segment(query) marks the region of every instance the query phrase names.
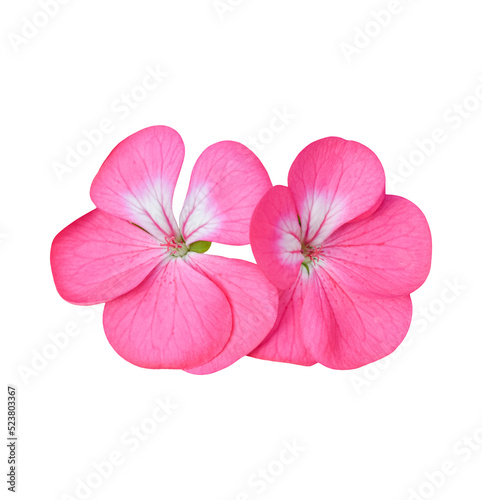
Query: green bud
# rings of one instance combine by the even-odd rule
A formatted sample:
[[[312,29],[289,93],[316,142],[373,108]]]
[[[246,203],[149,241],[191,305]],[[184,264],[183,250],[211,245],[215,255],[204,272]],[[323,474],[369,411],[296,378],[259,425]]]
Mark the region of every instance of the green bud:
[[[199,241],[192,243],[189,247],[189,251],[192,251],[198,253],[202,253],[200,254],[207,252],[211,246],[212,243],[207,241]]]

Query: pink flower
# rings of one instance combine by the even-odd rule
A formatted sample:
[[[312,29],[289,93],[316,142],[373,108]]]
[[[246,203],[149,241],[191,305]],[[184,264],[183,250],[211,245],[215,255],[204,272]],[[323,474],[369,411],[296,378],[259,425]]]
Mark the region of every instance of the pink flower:
[[[97,208],[74,222],[57,235],[52,245],[51,262],[54,280],[59,294],[70,303],[85,305],[106,302],[103,323],[108,340],[117,353],[133,364],[148,368],[179,368],[201,374],[214,372],[228,366],[254,349],[273,327],[277,313],[278,293],[254,264],[239,260],[203,254],[213,242],[232,245],[249,244],[249,225],[252,213],[260,198],[271,186],[268,174],[256,156],[243,145],[233,142],[220,142],[205,150],[194,166],[188,191],[178,226],[172,210],[172,198],[184,157],[184,146],[180,136],[169,127],[157,126],[141,130],[120,143],[104,162],[91,187],[91,197]]]
[[[336,138],[326,138],[313,143],[301,152],[290,169],[287,187],[275,186],[266,193],[254,211],[250,232],[251,245],[258,264],[268,278],[281,291],[277,322],[268,336],[250,355],[263,359],[309,365],[317,362],[334,369],[353,369],[375,361],[393,352],[404,338],[410,325],[412,313],[410,294],[423,284],[429,273],[431,262],[431,237],[429,227],[423,214],[414,204],[402,197],[385,195],[385,177],[382,165],[374,153],[361,144]]]

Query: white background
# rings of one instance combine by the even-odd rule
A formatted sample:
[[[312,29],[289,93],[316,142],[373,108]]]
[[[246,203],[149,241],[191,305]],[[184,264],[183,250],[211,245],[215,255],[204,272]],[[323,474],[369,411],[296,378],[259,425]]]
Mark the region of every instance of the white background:
[[[398,9],[388,0],[243,0],[220,1],[217,9],[211,0],[70,0],[47,19],[46,25],[18,45],[27,21],[45,22],[36,0],[2,3],[0,241],[2,365],[2,432],[6,434],[6,386],[18,385],[19,437],[18,499],[74,499],[80,481],[98,484],[93,465],[118,450],[124,461],[85,498],[113,499],[177,499],[236,500],[259,499],[403,500],[425,498],[473,500],[482,498],[482,397],[480,261],[482,82],[480,6],[476,0],[402,0]],[[260,134],[266,144],[256,150],[275,183],[286,184],[288,170],[296,154],[312,141],[332,134],[364,143],[377,153],[390,176],[388,191],[409,198],[421,207],[431,224],[434,244],[433,269],[427,282],[413,297],[416,317],[406,342],[389,360],[355,372],[335,372],[318,365],[310,368],[245,359],[216,375],[200,377],[180,372],[141,370],[120,359],[108,345],[101,325],[101,309],[73,307],[57,296],[48,262],[51,241],[60,230],[90,209],[89,186],[103,160],[119,141],[141,128],[161,123],[177,129],[186,143],[187,156],[176,194],[176,209],[180,209],[195,158],[209,145],[224,138],[244,142]],[[65,163],[68,147],[74,148],[103,118],[112,120],[112,128],[72,171],[58,177],[53,162]],[[149,430],[158,395],[178,407],[136,450],[130,426],[142,425]],[[52,345],[52,334],[63,333],[70,323],[78,334],[32,375],[19,372],[39,365],[38,353]],[[148,66],[167,73],[164,82],[144,95],[135,87],[142,83]],[[278,459],[293,438],[303,450],[293,462],[280,467]],[[136,108],[120,113],[117,99],[132,92],[142,97]],[[426,476],[452,462],[451,476],[431,487]],[[214,252],[252,259],[249,249],[216,246]],[[6,448],[1,448],[2,491],[6,491]],[[373,22],[374,13],[390,8],[397,12]],[[285,124],[273,120],[276,110],[289,114]],[[426,142],[437,128],[441,144]],[[357,53],[347,58],[347,44],[356,44]],[[426,158],[414,152],[425,140]],[[417,164],[401,167],[400,155]],[[269,470],[267,480],[257,477],[261,468]],[[476,436],[471,449],[464,440]],[[275,123],[276,133],[263,129]]]

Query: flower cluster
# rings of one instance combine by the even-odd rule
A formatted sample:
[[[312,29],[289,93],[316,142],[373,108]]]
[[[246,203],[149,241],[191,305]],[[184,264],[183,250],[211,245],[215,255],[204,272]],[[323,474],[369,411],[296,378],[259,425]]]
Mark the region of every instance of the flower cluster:
[[[353,369],[388,355],[401,343],[409,328],[412,313],[410,295],[427,279],[431,260],[431,236],[425,217],[415,205],[400,197],[385,195],[385,173],[375,154],[360,144],[333,137],[317,141],[301,152],[290,170],[288,187],[273,186],[261,162],[247,147],[229,140],[212,145],[201,154],[193,169],[187,195],[177,224],[172,208],[173,195],[184,157],[184,145],[179,135],[169,127],[159,126],[144,129],[121,142],[107,158],[92,183],[91,196],[96,208],[61,231],[52,243],[51,264],[55,284],[61,297],[78,306],[105,303],[103,323],[107,339],[116,352],[130,363],[147,368],[176,368],[200,375],[219,371],[246,355],[268,360],[310,365],[318,362],[335,369]],[[251,245],[257,264],[208,254],[212,242],[230,245]]]

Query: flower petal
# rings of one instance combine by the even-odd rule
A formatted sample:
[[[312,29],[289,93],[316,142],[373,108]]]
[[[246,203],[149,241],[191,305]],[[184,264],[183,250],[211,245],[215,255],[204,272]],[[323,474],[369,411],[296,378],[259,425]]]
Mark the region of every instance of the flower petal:
[[[51,251],[51,264],[54,281],[60,295],[69,302],[81,305],[97,304],[111,300],[135,288],[151,271],[161,259],[165,251],[159,246],[159,242],[146,232],[125,221],[109,215],[96,209],[72,223],[55,237]]]
[[[134,223],[140,226],[160,240],[167,236],[179,236],[179,230],[172,209],[172,200],[174,190],[184,157],[184,145],[178,133],[169,127],[155,126],[141,130],[122,141],[110,154],[95,177],[91,187],[91,198],[97,207],[110,214]]]
[[[299,272],[299,276],[289,289],[280,292],[278,315],[277,320],[272,330],[266,338],[249,356],[261,359],[310,366],[317,362],[307,349],[303,341],[300,326],[301,313],[305,294],[307,289],[308,281],[307,273],[304,269]]]
[[[288,184],[294,198],[301,219],[304,244],[319,245],[335,230],[342,225],[357,218],[373,212],[382,203],[385,190],[385,176],[383,168],[377,156],[368,148],[356,142],[330,137],[315,142],[306,147],[295,160],[290,170]]]
[[[194,269],[180,258],[173,258],[165,265],[159,265],[137,288],[113,301],[107,303],[104,310],[104,327],[108,341],[120,356],[135,365],[147,368],[173,368],[188,369],[208,362],[222,350],[229,338],[232,328],[232,318],[230,305],[224,294],[214,283]]]
[[[290,190],[283,186],[275,186],[264,195],[254,211],[250,227],[250,241],[254,256],[260,268],[269,280],[278,288],[282,290],[291,286],[299,274],[301,265],[304,259],[300,240],[301,232],[295,205]]]
[[[342,226],[326,240],[323,251],[326,258],[324,267],[329,274],[337,276],[337,280],[346,287],[363,294],[371,294],[383,296],[397,296],[410,294],[422,285],[428,276],[431,265],[432,246],[430,230],[425,217],[418,207],[406,199],[396,196],[387,196],[378,210],[368,218]]]
[[[381,298],[364,296],[344,289],[323,270],[319,268],[311,274],[312,279],[305,298],[301,316],[301,327],[304,343],[317,361],[330,368],[337,369],[354,369],[376,361],[392,353],[404,339],[411,323],[412,307],[410,296]]]
[[[216,372],[229,366],[250,352],[261,343],[274,325],[278,310],[278,290],[270,284],[255,264],[239,260],[210,255],[200,255],[190,254],[189,260],[195,268],[201,272],[222,290],[230,303],[233,317],[233,330],[230,338],[223,350],[216,357],[206,364],[186,371],[196,374],[206,374]]]
[[[224,141],[211,146],[204,151],[194,166],[187,195],[180,219],[181,232],[187,244],[201,240],[233,245],[249,244],[249,225],[253,211],[262,196],[272,186],[268,175],[262,164],[255,154],[242,144],[230,141]]]

